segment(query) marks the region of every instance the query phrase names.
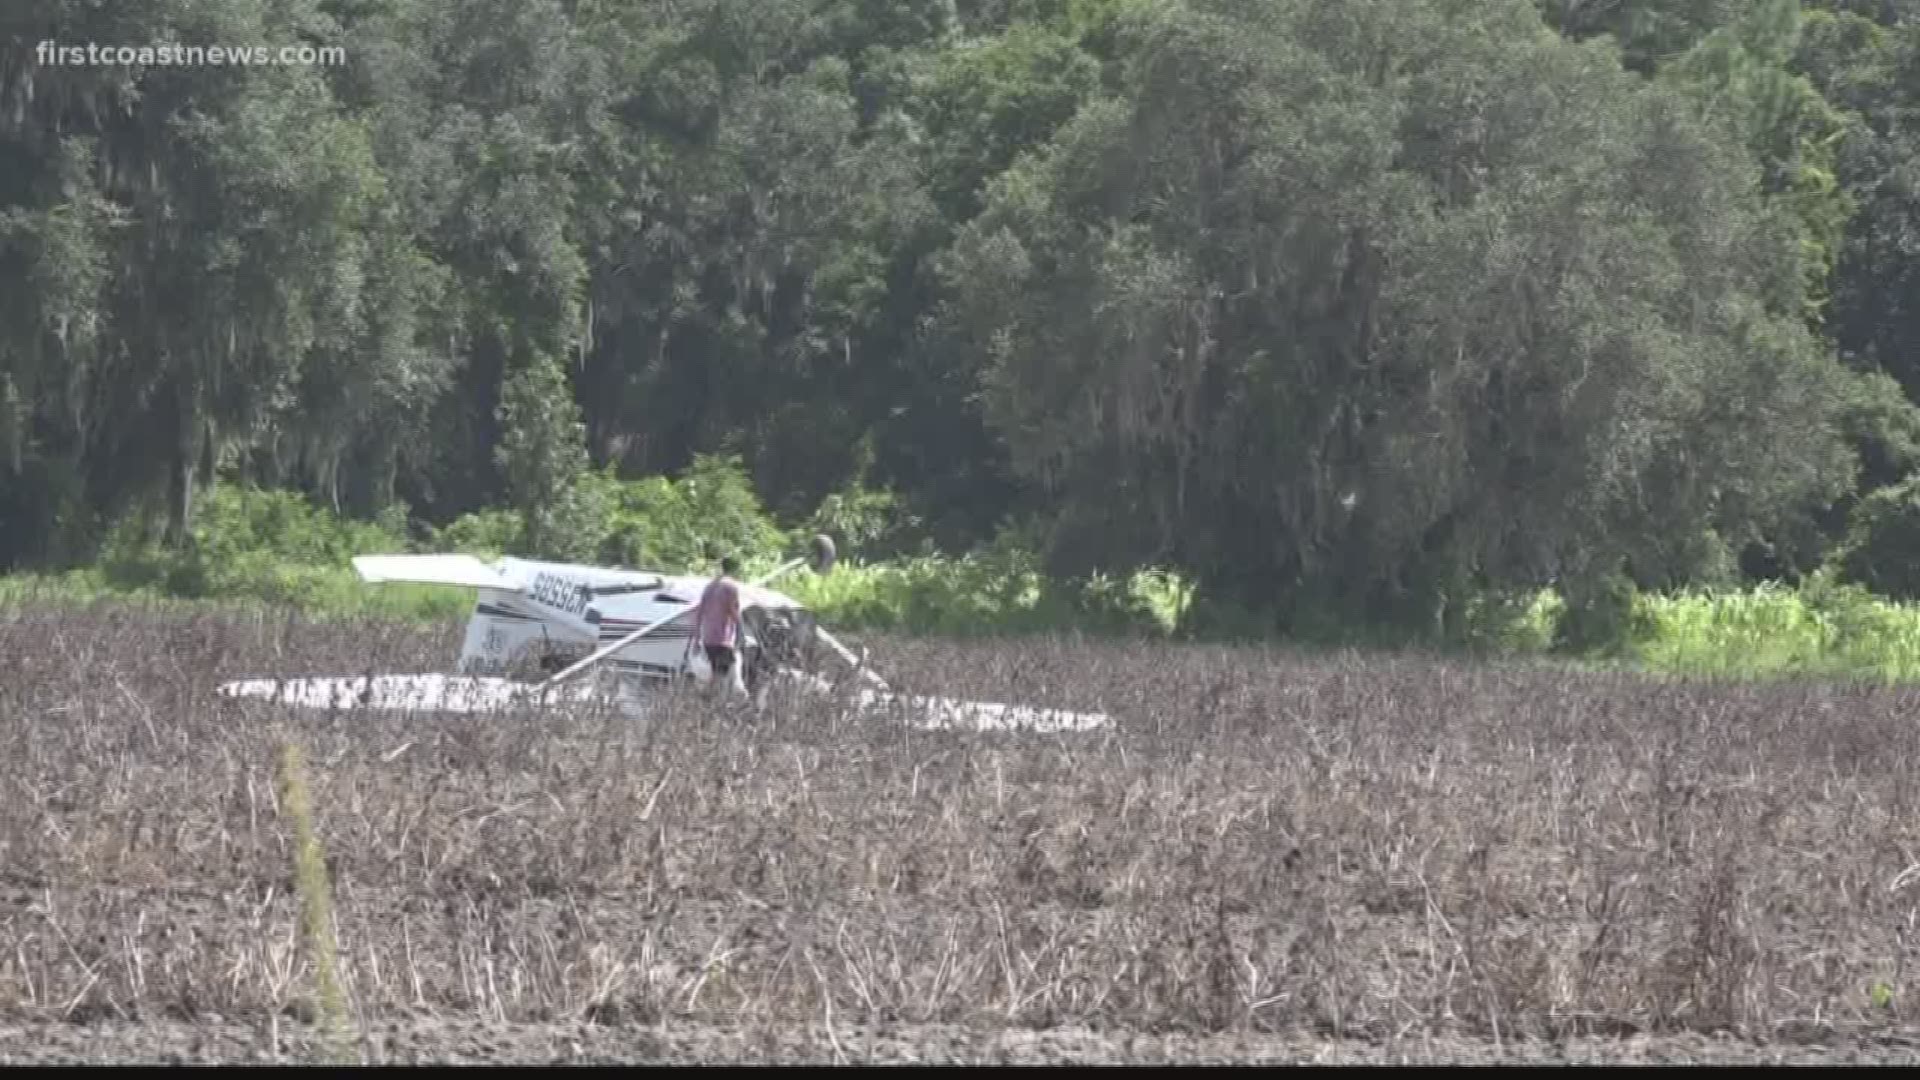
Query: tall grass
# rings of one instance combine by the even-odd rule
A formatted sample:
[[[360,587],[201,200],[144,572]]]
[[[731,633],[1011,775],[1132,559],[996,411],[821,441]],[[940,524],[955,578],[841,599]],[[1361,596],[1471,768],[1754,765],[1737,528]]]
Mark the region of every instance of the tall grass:
[[[332,1063],[353,1063],[346,1005],[339,979],[339,954],[332,907],[332,892],[323,849],[316,830],[304,754],[297,742],[283,743],[278,760],[282,807],[293,830],[295,885],[300,900],[301,926],[314,973],[315,1004],[323,1056]]]
[[[408,537],[404,522],[348,522],[289,493],[218,488],[206,495],[191,542],[182,551],[161,551],[130,526],[114,531],[97,566],[58,574],[0,577],[0,607],[132,599],[151,605],[238,610],[293,609],[324,620],[376,619],[442,625],[467,618],[475,598],[472,589],[361,582],[350,566],[351,556],[375,551],[466,550],[489,557],[511,544],[516,519],[497,511],[474,514],[425,536]],[[1032,551],[1012,538],[963,557],[908,555],[871,563],[853,554],[826,577],[799,570],[774,583],[838,628],[961,638],[1059,633],[1222,642],[1272,638],[1270,621],[1196,593],[1191,582],[1161,569],[1068,581],[1049,577]],[[1796,591],[1767,585],[1742,591],[1637,596],[1628,639],[1609,642],[1609,654],[1572,657],[1588,665],[1626,663],[1652,671],[1742,677],[1814,675],[1896,681],[1920,679],[1920,607],[1883,600],[1821,572]],[[681,483],[600,481],[609,508],[604,559],[701,574],[700,528],[717,522],[751,577],[776,566],[810,527],[835,528],[858,541],[884,532],[885,505],[846,507],[785,535],[757,508],[746,480],[722,462]],[[1471,600],[1431,642],[1479,654],[1527,657],[1551,653],[1566,610],[1559,597],[1545,592],[1506,601]],[[1296,644],[1393,650],[1407,639],[1337,622],[1295,627]]]
[[[1710,592],[1644,597],[1638,601],[1652,629],[1632,647],[1636,661],[1654,670],[1740,677],[1764,677],[1814,674],[1890,682],[1920,680],[1920,608],[1876,598],[1860,590],[1833,588],[1822,582],[1800,592],[1767,585],[1742,592]]]
[[[41,605],[72,606],[104,601],[133,602],[149,607],[194,611],[260,612],[292,608],[325,620],[379,619],[424,624],[466,618],[473,608],[474,590],[461,588],[405,584],[367,585],[351,569],[292,565],[261,566],[253,573],[233,576],[222,589],[209,595],[180,595],[158,582],[128,583],[97,567],[52,574],[21,574],[0,576],[0,608]]]
[[[1195,607],[1191,587],[1176,575],[1159,571],[1072,584],[1048,580],[1034,569],[991,558],[945,559],[923,557],[882,564],[845,563],[825,577],[801,570],[775,583],[839,629],[969,638],[1073,632],[1095,636],[1228,641],[1259,636],[1248,620],[1223,619],[1203,609],[1208,620],[1181,626],[1182,616]],[[1575,658],[1585,663],[1627,665],[1654,672],[1741,678],[1820,676],[1888,682],[1920,681],[1920,605],[1897,603],[1820,580],[1799,591],[1766,584],[1742,591],[1706,591],[1636,597],[1640,630],[1621,648],[1621,659]],[[240,612],[294,609],[324,621],[384,620],[429,625],[464,620],[473,608],[473,590],[449,587],[362,583],[350,568],[272,564],[254,559],[244,571],[228,572],[214,595],[186,598],[171,594],[162,582],[129,583],[99,569],[0,577],[0,607],[83,605],[104,600],[133,600],[149,607]],[[1564,606],[1549,592],[1522,603],[1469,612],[1466,646],[1483,655],[1545,657]]]
[[[918,557],[889,563],[843,565],[824,577],[801,572],[774,585],[818,612],[824,619],[849,629],[892,630],[952,637],[1055,632],[1070,628],[1089,633],[1163,635],[1175,632],[1191,599],[1192,587],[1167,571],[1144,571],[1122,578],[1099,576],[1076,582],[1053,581],[1018,557],[992,554],[957,558]]]
[[[771,584],[816,610],[829,624],[856,630],[895,630],[952,637],[1054,632],[1069,628],[1112,635],[1166,635],[1175,630],[1192,590],[1175,575],[1147,570],[1123,579],[1097,577],[1087,582],[1055,582],[1016,558],[975,556],[953,559],[924,557],[879,564],[845,563],[825,577],[801,569]],[[288,606],[331,621],[377,618],[419,623],[464,619],[473,609],[474,589],[392,583],[369,586],[347,565],[309,565],[248,553],[204,577],[193,590],[177,588],[163,571],[132,575],[123,567],[88,568],[57,574],[22,574],[0,577],[0,605],[84,603],[112,599],[217,610],[246,610]],[[750,559],[742,573],[748,579],[773,568],[776,559]]]

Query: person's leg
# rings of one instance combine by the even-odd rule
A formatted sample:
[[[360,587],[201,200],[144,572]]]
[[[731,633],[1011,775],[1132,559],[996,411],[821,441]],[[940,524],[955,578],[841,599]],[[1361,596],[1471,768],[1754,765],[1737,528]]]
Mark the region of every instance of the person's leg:
[[[730,697],[739,696],[748,696],[744,682],[742,658],[737,650],[722,646],[709,646],[708,651],[713,674],[710,689],[714,694],[724,694]]]
[[[745,680],[745,671],[749,658],[744,649],[736,649],[734,653],[730,673],[729,692],[738,698],[751,698]]]

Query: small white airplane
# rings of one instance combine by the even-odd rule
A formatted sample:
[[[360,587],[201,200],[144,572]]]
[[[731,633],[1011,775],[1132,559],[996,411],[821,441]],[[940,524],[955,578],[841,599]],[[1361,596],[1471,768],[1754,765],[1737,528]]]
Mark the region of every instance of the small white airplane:
[[[602,663],[614,674],[617,699],[629,709],[643,707],[642,692],[689,679],[704,683],[712,677],[702,650],[690,648],[694,611],[708,578],[504,557],[490,564],[468,554],[362,555],[351,560],[363,581],[421,583],[473,588],[477,593],[454,675],[436,673],[232,681],[218,688],[223,696],[263,698],[318,708],[365,708],[470,712],[496,711],[532,702],[581,702],[593,696],[593,686],[575,677]],[[754,581],[743,582],[739,679],[759,703],[773,679],[787,677],[803,688],[828,693],[833,682],[807,670],[821,644],[835,653],[869,684],[854,696],[863,708],[908,704],[904,714],[931,728],[969,725],[982,729],[1088,730],[1110,723],[1105,715],[899,694],[823,627],[803,604],[766,584],[804,565],[823,575],[835,564],[835,548],[828,537],[815,537],[809,557],[793,559]],[[530,670],[546,674],[535,682],[523,678]]]

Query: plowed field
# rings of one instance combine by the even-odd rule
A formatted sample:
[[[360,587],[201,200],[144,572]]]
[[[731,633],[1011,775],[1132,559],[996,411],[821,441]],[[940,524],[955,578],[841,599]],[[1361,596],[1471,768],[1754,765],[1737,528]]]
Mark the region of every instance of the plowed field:
[[[1919,1057],[1920,693],[1827,685],[1720,686],[1444,662],[1046,640],[985,645],[868,640],[875,662],[908,691],[1111,713],[1110,730],[1056,734],[925,731],[815,697],[774,700],[761,715],[670,697],[644,721],[592,706],[490,715],[318,711],[217,697],[219,681],[253,676],[438,671],[457,652],[458,632],[103,608],[0,613],[0,1061],[303,1060],[324,1054],[277,771],[283,744],[302,747],[328,867],[349,1036],[336,1050],[368,1061],[1908,1061]]]

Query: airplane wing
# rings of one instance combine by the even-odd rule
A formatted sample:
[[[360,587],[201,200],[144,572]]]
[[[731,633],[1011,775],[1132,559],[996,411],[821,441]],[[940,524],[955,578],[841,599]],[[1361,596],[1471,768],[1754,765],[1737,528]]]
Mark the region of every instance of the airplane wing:
[[[374,555],[353,557],[352,562],[363,581],[370,582],[400,582],[459,586],[519,592],[522,586],[470,554],[418,554],[414,555]]]

